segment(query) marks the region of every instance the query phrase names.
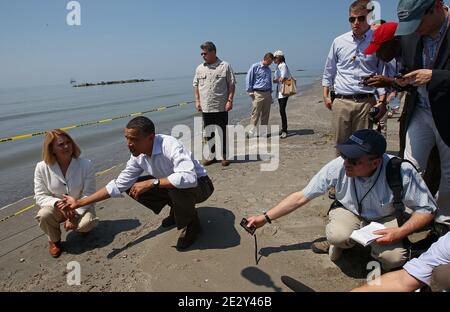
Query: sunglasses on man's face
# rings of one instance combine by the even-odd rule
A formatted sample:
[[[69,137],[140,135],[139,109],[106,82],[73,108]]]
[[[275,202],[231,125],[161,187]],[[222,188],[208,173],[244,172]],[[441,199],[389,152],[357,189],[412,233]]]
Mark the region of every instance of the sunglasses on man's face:
[[[350,158],[344,155],[341,155],[341,157],[345,160],[347,160],[348,164],[353,166],[357,166],[362,164],[363,163],[360,156],[360,158]],[[379,158],[374,156],[372,157],[368,157],[369,162],[370,161],[373,161]]]
[[[356,166],[362,163],[360,159],[361,158],[350,158],[344,155],[342,155],[342,158],[348,162],[348,164],[353,165],[351,166]]]
[[[367,16],[365,15],[362,16],[354,17],[355,16],[349,17],[349,22],[353,24],[357,19],[359,22],[363,22],[366,21]]]

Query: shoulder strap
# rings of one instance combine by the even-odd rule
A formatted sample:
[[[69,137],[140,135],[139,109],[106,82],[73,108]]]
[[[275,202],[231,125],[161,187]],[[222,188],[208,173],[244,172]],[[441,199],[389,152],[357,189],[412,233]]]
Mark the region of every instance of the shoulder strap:
[[[404,224],[404,217],[405,207],[402,200],[403,186],[401,171],[401,167],[402,163],[406,162],[411,164],[415,169],[415,167],[410,161],[402,159],[397,157],[392,157],[389,161],[386,168],[386,176],[387,182],[393,193],[394,197],[393,205],[395,209],[395,213],[398,223],[399,227]]]
[[[404,222],[403,213],[405,211],[405,207],[402,201],[402,197],[403,187],[401,173],[401,165],[403,161],[402,159],[396,157],[392,157],[389,161],[386,168],[386,176],[387,182],[393,193],[394,197],[393,205],[395,209],[395,213],[398,223],[398,227],[402,226]]]

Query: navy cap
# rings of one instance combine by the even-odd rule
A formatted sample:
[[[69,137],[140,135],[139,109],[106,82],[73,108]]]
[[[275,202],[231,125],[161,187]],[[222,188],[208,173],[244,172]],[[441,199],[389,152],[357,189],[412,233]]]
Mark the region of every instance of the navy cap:
[[[435,4],[436,0],[400,0],[398,5],[397,12],[399,20],[399,25],[396,32],[396,36],[404,36],[409,35],[413,33],[417,30],[421,23],[421,21],[426,12]]]
[[[340,152],[343,155],[349,158],[359,158],[365,155],[382,155],[386,152],[387,144],[385,138],[378,132],[374,130],[368,129],[359,130],[354,133],[350,137],[346,142],[342,144],[338,144],[336,147]]]

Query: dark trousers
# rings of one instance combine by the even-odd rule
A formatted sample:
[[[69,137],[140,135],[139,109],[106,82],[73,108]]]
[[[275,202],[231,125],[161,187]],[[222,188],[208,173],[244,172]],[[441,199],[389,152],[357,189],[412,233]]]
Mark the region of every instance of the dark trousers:
[[[141,204],[150,209],[156,214],[159,214],[163,208],[168,204],[171,208],[171,213],[175,218],[176,224],[178,229],[182,229],[198,218],[195,208],[195,204],[206,201],[210,197],[214,190],[213,184],[209,177],[199,177],[197,187],[186,189],[172,189],[154,188],[142,194],[137,201]],[[150,176],[144,176],[139,178],[137,182],[145,181],[154,178]]]
[[[279,108],[282,122],[282,129],[281,127],[282,132],[286,132],[287,133],[288,128],[288,124],[287,119],[286,110],[288,99],[288,97],[280,99],[278,99],[279,104]]]
[[[202,113],[203,119],[204,127],[211,125],[216,125],[222,130],[223,136],[221,139],[222,143],[222,153],[223,159],[227,159],[226,155],[227,147],[227,134],[228,116],[228,112],[219,112],[215,113]],[[207,137],[207,141],[210,148],[211,153],[215,155],[215,149],[216,139],[211,145],[210,141],[215,138],[215,131],[209,136]]]

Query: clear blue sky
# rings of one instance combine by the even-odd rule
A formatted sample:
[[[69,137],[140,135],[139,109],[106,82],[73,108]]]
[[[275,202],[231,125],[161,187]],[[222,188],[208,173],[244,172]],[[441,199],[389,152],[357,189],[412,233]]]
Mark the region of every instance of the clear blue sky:
[[[353,0],[287,0],[277,1],[255,0],[200,1],[162,0],[79,0],[81,7],[81,26],[67,26],[66,20],[68,0],[1,0],[0,5],[0,88],[24,85],[67,84],[72,76],[79,82],[135,78],[156,78],[192,75],[195,68],[201,61],[199,45],[206,40],[211,40],[217,45],[219,57],[231,63],[235,71],[247,71],[250,65],[261,59],[265,52],[280,49],[286,53],[287,62],[291,68],[321,69],[332,41],[335,37],[349,30],[348,7]],[[380,0],[382,18],[391,21],[396,21],[396,10],[397,0]]]

